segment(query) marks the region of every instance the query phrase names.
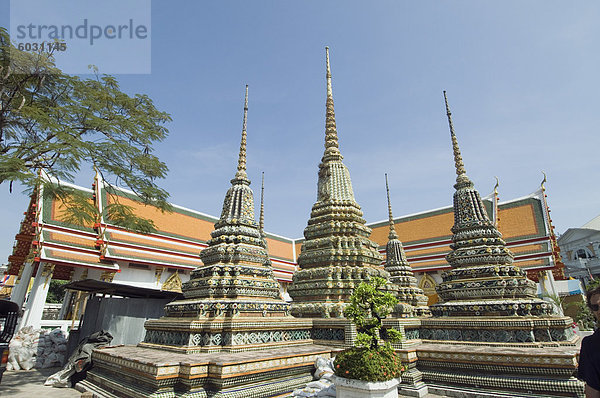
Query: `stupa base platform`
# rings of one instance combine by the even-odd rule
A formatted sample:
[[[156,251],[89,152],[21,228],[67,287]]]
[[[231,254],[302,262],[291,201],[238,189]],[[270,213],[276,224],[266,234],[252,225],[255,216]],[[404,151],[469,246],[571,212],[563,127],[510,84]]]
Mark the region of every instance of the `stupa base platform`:
[[[573,346],[579,341],[572,329],[572,319],[568,317],[482,317],[456,317],[426,318],[422,319],[418,337],[423,340],[438,343],[508,346],[541,347]]]
[[[430,386],[430,392],[434,392],[430,385],[449,386],[449,390],[472,389],[486,393],[503,392],[506,396],[525,397],[584,397],[584,384],[573,376],[577,367],[576,356],[579,348],[572,346],[535,348],[535,347],[486,346],[437,344],[425,343],[417,347],[418,357],[418,368],[422,373],[423,381]],[[484,395],[454,395],[463,397]]]
[[[102,348],[93,352],[94,368],[88,372],[87,379],[79,387],[93,392],[99,397],[150,398],[220,398],[275,397],[292,391],[311,381],[316,357],[331,357],[331,348],[311,344],[297,347],[282,348],[260,351],[233,353],[210,353],[188,354],[171,352],[136,346],[123,346]]]
[[[185,353],[236,352],[267,349],[295,345],[304,345],[313,343],[311,335],[312,320],[308,319],[297,319],[290,317],[252,317],[200,319],[196,318],[176,318],[164,317],[157,320],[150,320],[145,323],[146,335],[140,346]]]

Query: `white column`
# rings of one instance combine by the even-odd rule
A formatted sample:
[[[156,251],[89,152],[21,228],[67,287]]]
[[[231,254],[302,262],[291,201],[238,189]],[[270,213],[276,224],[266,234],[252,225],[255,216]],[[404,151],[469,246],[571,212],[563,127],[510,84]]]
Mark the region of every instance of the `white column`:
[[[48,292],[54,266],[51,264],[40,263],[29,297],[26,303],[23,317],[21,321],[20,328],[27,326],[32,326],[37,329],[40,328],[42,315]]]
[[[61,320],[65,319],[65,317],[69,310],[71,306],[72,296],[72,292],[71,290],[67,290],[64,297],[60,311],[58,315],[58,319]]]
[[[546,295],[545,299],[553,304],[559,315],[564,316],[564,312],[562,306],[556,299],[560,301],[560,297],[553,274],[551,270],[542,271],[539,279],[541,294]]]
[[[13,288],[11,294],[10,300],[16,303],[22,308],[26,295],[34,267],[32,263],[28,262],[29,263],[24,264],[24,268],[19,279],[17,283]]]

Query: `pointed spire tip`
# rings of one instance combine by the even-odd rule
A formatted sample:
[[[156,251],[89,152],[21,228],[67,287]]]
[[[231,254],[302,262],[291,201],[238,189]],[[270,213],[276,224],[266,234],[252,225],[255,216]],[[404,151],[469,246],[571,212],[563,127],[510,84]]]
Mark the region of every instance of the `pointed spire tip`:
[[[447,98],[446,91],[443,91],[446,110],[451,137],[453,149],[454,159],[457,177],[457,182],[465,182],[465,183],[470,181],[466,175],[466,171],[464,165],[462,157],[458,143],[457,138],[455,134],[449,106]]]
[[[389,225],[390,231],[388,237],[389,240],[396,239],[398,239],[398,236],[395,230],[394,225],[392,210],[390,196],[388,180],[387,172],[386,174],[385,172],[386,189],[388,205]]]
[[[329,57],[329,51],[327,46],[326,49],[326,83],[327,87],[326,94],[326,114],[325,149],[326,147],[324,159],[332,159],[336,158],[340,159],[341,155],[339,151],[339,145],[336,124],[331,80],[332,80]]]
[[[239,180],[249,182],[246,171],[246,153],[247,131],[247,124],[248,102],[248,84],[245,87],[245,95],[243,113],[243,122],[241,138],[237,170],[235,177],[232,181]]]

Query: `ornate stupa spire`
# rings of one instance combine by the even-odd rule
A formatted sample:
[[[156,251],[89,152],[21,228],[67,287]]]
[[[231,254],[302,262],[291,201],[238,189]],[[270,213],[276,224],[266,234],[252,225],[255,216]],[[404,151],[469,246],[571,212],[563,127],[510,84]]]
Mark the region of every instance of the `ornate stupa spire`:
[[[446,113],[448,120],[452,143],[453,149],[454,160],[456,171],[457,176],[455,188],[459,189],[456,185],[460,186],[467,185],[473,186],[473,184],[467,176],[462,157],[456,136],[454,130],[451,114],[446,94],[446,91],[444,91],[444,96],[446,111]]]
[[[325,150],[319,167],[317,200],[312,209],[308,225],[304,231],[305,240],[298,258],[299,270],[294,274],[292,284],[288,290],[292,300],[292,314],[299,317],[340,317],[354,288],[362,281],[375,276],[381,276],[387,279],[389,275],[380,266],[382,258],[377,249],[377,244],[369,239],[371,231],[366,225],[360,206],[355,202],[349,171],[342,162],[335,119],[328,48],[326,48],[326,99]],[[388,290],[395,290],[394,285],[388,284]]]
[[[310,323],[297,321],[290,314],[290,305],[282,297],[279,283],[275,278],[263,231],[263,207],[261,199],[260,224],[255,221],[253,193],[246,172],[246,129],[248,105],[248,89],[246,85],[242,137],[236,173],[226,194],[220,219],[216,222],[206,248],[199,254],[204,265],[191,272],[190,279],[181,286],[184,299],[173,301],[165,306],[165,316],[157,320],[147,321],[145,327],[147,331],[144,344],[154,347],[186,352],[244,351],[310,343]]]
[[[184,283],[183,290],[186,301],[205,304],[202,311],[198,310],[198,316],[228,316],[249,315],[253,312],[265,310],[265,314],[273,312],[283,316],[288,310],[287,304],[281,299],[278,282],[274,278],[270,263],[264,259],[269,258],[262,232],[262,226],[255,221],[253,193],[246,172],[246,152],[248,97],[248,86],[246,86],[242,135],[236,174],[231,181],[231,186],[226,194],[220,219],[216,223],[207,247],[199,255],[205,265],[193,271],[189,282]],[[167,315],[178,312],[180,301],[176,301],[166,307]]]
[[[402,244],[395,230],[394,225],[390,196],[387,174],[385,174],[387,199],[388,203],[389,224],[390,230],[386,247],[386,256],[385,269],[390,275],[390,282],[394,283],[398,288],[397,296],[400,302],[399,306],[396,309],[396,314],[402,316],[430,316],[431,314],[427,304],[429,299],[417,285],[417,280],[408,261]]]
[[[466,174],[461,154],[458,146],[445,91],[444,97],[449,124],[457,176],[454,197],[454,222],[451,252],[445,257],[453,269],[443,274],[443,282],[437,286],[439,297],[446,302],[431,307],[432,313],[437,316],[444,315],[455,316],[478,315],[546,315],[552,311],[549,305],[536,297],[535,283],[527,279],[525,273],[517,266],[513,265],[513,254],[507,249],[506,244],[494,223],[489,217],[479,194]]]
[[[385,176],[386,186],[386,190],[388,206],[389,225],[390,231],[388,237],[389,241],[390,240],[398,239],[398,236],[395,230],[392,211],[390,196],[387,174],[386,172]]]
[[[260,207],[259,226],[259,230],[262,236],[264,236],[264,172],[262,172],[261,175],[261,196]]]
[[[243,114],[243,118],[242,133],[239,153],[238,160],[237,171],[234,178],[231,182],[238,181],[244,183],[250,184],[246,171],[246,156],[247,134],[247,124],[248,102],[248,85],[246,85],[245,90],[245,97]]]
[[[326,80],[327,84],[326,105],[326,120],[325,143],[325,152],[323,157],[323,161],[330,160],[342,160],[343,158],[339,150],[339,144],[336,124],[332,88],[332,78],[329,59],[329,48],[326,46]]]

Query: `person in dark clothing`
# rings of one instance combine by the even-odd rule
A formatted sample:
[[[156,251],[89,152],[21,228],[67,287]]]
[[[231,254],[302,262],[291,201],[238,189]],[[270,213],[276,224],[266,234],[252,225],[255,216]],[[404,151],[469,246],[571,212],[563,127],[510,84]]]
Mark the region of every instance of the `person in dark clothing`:
[[[586,382],[585,393],[587,398],[600,398],[600,328],[596,328],[594,334],[583,339],[581,346],[580,357],[578,369],[578,374],[580,379]],[[588,306],[598,321],[600,321],[600,286],[587,292],[586,297]]]

